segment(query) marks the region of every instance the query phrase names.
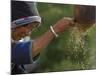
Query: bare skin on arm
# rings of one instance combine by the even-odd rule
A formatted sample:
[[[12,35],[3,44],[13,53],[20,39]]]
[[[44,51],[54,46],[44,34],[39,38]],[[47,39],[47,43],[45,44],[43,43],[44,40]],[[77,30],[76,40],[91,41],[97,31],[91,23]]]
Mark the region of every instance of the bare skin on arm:
[[[50,42],[51,42],[54,37],[55,39],[55,36],[51,30],[50,29],[38,38],[36,39],[32,39],[34,40],[32,46],[32,51],[33,57],[40,53],[43,49],[47,47]],[[35,22],[28,24],[30,25],[25,25],[21,27],[20,25],[20,27],[16,27],[12,33],[12,38],[16,41],[20,40],[22,38],[31,34],[30,32],[40,23],[37,22],[33,23]],[[54,31],[58,34],[64,31],[69,29],[69,28],[73,26],[73,20],[72,19],[68,17],[65,17],[63,18],[54,24],[53,27]]]
[[[51,31],[50,28],[48,31],[43,34],[43,35],[36,39],[35,40],[33,43],[33,55],[35,56],[39,53],[45,48],[48,46],[48,45],[52,40],[55,36],[54,35]],[[70,29],[68,28],[72,27],[73,23],[72,19],[65,17],[60,20],[55,24],[54,24],[53,28],[56,33],[58,34],[64,31]]]

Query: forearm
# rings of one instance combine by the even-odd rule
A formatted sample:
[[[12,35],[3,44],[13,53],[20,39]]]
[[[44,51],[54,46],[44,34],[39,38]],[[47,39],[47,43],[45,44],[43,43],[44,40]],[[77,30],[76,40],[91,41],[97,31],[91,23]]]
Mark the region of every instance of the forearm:
[[[34,40],[33,44],[33,48],[32,51],[33,49],[33,54],[34,56],[41,52],[42,50],[48,46],[48,45],[53,39],[54,38],[56,37],[52,30],[52,29],[49,29],[48,31],[43,34],[43,35],[38,38]],[[65,30],[70,28],[70,25],[72,25],[72,20],[71,20],[68,18],[64,18],[60,20],[53,26],[53,30],[55,31],[55,33],[59,34],[61,32],[65,31]]]
[[[34,56],[41,52],[43,49],[47,47],[50,42],[51,42],[53,38],[55,38],[54,34],[50,31],[52,30],[48,30],[48,31],[43,34],[43,35],[38,38],[34,40],[33,45],[33,54]]]

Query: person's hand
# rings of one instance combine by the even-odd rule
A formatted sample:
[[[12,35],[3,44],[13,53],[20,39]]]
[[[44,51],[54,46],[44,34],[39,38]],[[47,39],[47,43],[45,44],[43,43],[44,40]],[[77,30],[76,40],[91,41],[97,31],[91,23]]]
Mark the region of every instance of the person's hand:
[[[53,27],[55,32],[57,33],[62,32],[68,29],[73,26],[73,22],[72,18],[66,17],[63,18],[56,23]]]

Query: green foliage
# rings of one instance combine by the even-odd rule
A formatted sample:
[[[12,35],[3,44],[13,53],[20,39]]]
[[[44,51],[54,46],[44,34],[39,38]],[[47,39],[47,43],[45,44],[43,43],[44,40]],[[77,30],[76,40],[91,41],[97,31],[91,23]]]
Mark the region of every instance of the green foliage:
[[[46,72],[61,71],[78,70],[91,69],[95,69],[95,62],[96,44],[96,40],[95,33],[96,35],[96,30],[95,26],[93,26],[86,32],[85,33],[81,33],[75,28],[72,29],[64,32],[65,33],[59,34],[61,36],[53,40],[45,50],[41,53],[40,58],[40,66],[37,70],[37,72]],[[32,38],[34,38],[38,37],[43,34],[43,33],[49,29],[49,26],[55,24],[57,21],[65,16],[68,16],[73,17],[73,5],[63,4],[58,4],[42,3],[38,3],[38,8],[41,18],[42,16],[42,21],[41,26],[32,33]]]

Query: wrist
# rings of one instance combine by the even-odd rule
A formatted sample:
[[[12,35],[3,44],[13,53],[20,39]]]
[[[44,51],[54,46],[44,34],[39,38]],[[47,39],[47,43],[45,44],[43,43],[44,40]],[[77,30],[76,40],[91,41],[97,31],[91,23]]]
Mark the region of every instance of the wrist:
[[[56,38],[57,36],[58,38],[57,30],[54,29],[53,26],[50,26],[50,30]]]

